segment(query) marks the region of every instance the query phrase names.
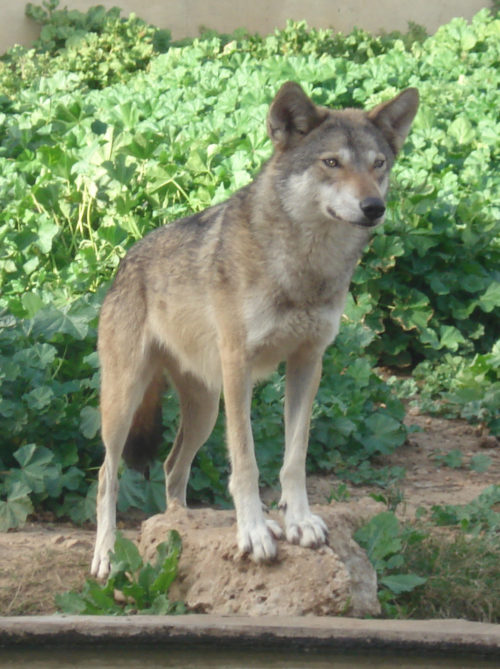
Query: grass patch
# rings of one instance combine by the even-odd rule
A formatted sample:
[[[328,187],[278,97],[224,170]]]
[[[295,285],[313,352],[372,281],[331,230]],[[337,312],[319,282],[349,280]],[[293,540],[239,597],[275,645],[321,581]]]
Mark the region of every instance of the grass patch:
[[[404,593],[397,602],[398,617],[413,618],[462,618],[473,621],[496,623],[500,623],[500,583],[499,572],[500,536],[467,536],[460,532],[451,536],[433,532],[409,549],[405,556],[407,568],[427,578],[426,582],[419,588],[409,593]]]
[[[418,514],[419,520],[401,524],[395,514],[396,506],[389,499],[385,500],[389,510],[377,514],[355,533],[354,537],[365,550],[378,576],[378,595],[384,617],[421,619],[436,618],[460,618],[479,622],[500,623],[500,584],[498,558],[500,551],[500,534],[499,515],[496,510],[500,493],[500,486],[491,485],[467,505],[434,506],[428,519],[423,519],[423,513]]]

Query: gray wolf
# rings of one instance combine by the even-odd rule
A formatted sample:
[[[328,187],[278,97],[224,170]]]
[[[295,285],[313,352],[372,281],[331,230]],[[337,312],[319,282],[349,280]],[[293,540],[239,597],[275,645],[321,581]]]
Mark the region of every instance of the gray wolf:
[[[161,434],[160,399],[166,376],[178,393],[181,413],[177,436],[165,464],[167,503],[175,499],[185,506],[187,484],[192,460],[213,429],[223,391],[231,472],[229,488],[236,509],[238,550],[258,561],[272,560],[276,554],[276,539],[283,535],[281,525],[266,518],[259,496],[258,475],[250,420],[251,386],[285,360],[286,366],[284,462],[280,474],[282,510],[287,541],[314,548],[328,541],[324,520],[310,512],[306,489],[305,464],[312,403],[319,385],[323,352],[337,334],[351,275],[374,228],[383,222],[390,169],[408,133],[418,106],[418,91],[412,87],[367,112],[356,109],[332,110],[315,105],[298,84],[289,81],[282,86],[270,106],[266,125],[275,150],[254,181],[237,192],[225,202],[155,230],[133,246],[120,265],[113,284],[104,301],[99,322],[98,345],[101,367],[101,416],[105,458],[99,474],[96,545],[91,572],[101,578],[109,573],[109,553],[114,544],[118,465],[123,453],[125,460],[138,468],[150,457]]]

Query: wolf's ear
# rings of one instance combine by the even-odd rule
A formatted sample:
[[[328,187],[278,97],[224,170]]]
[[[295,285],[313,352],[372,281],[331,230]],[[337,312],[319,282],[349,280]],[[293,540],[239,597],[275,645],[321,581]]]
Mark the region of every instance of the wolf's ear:
[[[372,123],[381,131],[394,153],[397,154],[400,150],[408,134],[412,122],[417,112],[419,101],[419,94],[417,88],[408,88],[403,91],[393,99],[378,105],[366,114]]]
[[[314,105],[299,85],[294,82],[288,81],[281,87],[272,103],[268,114],[267,125],[268,133],[276,148],[281,149],[287,148],[320,124],[326,118],[326,112]]]

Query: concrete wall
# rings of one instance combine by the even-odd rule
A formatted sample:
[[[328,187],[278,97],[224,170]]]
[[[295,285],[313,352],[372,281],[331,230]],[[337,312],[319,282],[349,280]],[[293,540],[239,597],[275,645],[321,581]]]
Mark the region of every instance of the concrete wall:
[[[284,26],[287,19],[306,20],[310,26],[327,28],[332,27],[343,32],[348,32],[355,26],[376,32],[382,30],[405,30],[409,20],[426,26],[431,33],[455,16],[462,16],[469,19],[479,10],[491,5],[487,0],[380,0],[373,2],[369,0],[147,0],[143,3],[139,0],[61,0],[60,7],[84,10],[99,3],[107,7],[120,6],[124,16],[134,12],[148,22],[171,30],[174,38],[198,35],[200,26],[212,28],[222,32],[230,32],[242,26],[252,32],[266,34]],[[37,26],[24,16],[25,0],[0,0],[0,54],[17,42],[28,46],[37,35]],[[34,4],[41,4],[41,0],[34,0]]]

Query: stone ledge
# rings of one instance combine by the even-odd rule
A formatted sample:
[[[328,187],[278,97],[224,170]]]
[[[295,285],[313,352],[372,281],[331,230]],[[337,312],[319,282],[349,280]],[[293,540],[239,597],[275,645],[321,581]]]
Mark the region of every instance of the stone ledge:
[[[193,614],[182,616],[133,616],[121,617],[99,616],[67,616],[63,615],[26,617],[0,617],[0,646],[37,645],[61,646],[69,644],[85,647],[96,644],[138,645],[143,643],[173,646],[188,642],[190,646],[219,644],[227,647],[257,644],[261,647],[289,649],[295,647],[314,649],[362,650],[373,649],[436,652],[479,652],[486,655],[500,657],[500,625],[454,620],[396,621],[392,620],[366,620],[336,617],[229,617]]]

